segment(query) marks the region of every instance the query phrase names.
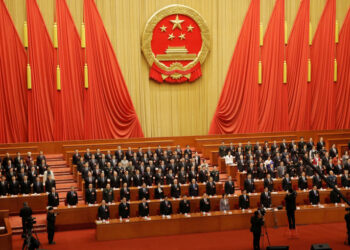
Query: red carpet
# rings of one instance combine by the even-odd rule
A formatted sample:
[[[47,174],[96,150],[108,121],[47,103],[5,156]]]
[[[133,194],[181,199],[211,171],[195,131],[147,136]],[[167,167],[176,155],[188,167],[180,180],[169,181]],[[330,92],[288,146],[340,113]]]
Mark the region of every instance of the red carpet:
[[[56,233],[55,237],[56,245],[51,246],[47,244],[47,237],[46,233],[40,233],[39,238],[42,244],[41,248],[46,249],[63,249],[65,250],[76,249],[144,249],[156,250],[158,249],[216,249],[252,249],[252,234],[247,230],[241,230],[221,232],[160,237],[126,240],[98,242],[95,239],[95,229],[83,230]],[[316,225],[298,226],[299,239],[288,239],[285,235],[286,227],[276,229],[270,228],[268,229],[271,245],[289,245],[291,249],[310,249],[311,244],[320,243],[328,243],[332,249],[350,249],[349,246],[344,245],[346,234],[346,228],[345,223],[335,223],[333,224],[324,224]],[[14,236],[13,241],[14,249],[20,249],[22,242],[19,236]]]

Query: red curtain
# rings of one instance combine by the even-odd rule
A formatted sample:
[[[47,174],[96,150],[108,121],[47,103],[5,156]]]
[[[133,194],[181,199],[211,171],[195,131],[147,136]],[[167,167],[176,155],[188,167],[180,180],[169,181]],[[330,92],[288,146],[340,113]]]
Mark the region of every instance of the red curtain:
[[[257,131],[258,127],[258,100],[259,96],[258,75],[259,47],[259,30],[260,8],[260,0],[252,0],[244,21],[235,49],[217,108],[210,126],[209,134],[219,134],[253,132]]]
[[[283,83],[284,42],[284,12],[285,0],[277,0],[273,11],[265,34],[261,57],[262,59],[262,84],[258,87],[260,88],[259,99],[259,116],[258,123],[259,127],[258,130],[262,132],[279,131],[283,131],[288,130],[288,112],[287,107],[288,103],[287,94],[287,85]]]
[[[55,91],[54,120],[54,140],[74,140],[83,139],[84,134],[83,111],[83,85],[84,81],[83,72],[83,64],[84,56],[79,35],[77,31],[73,20],[65,0],[56,0],[56,15],[58,35],[58,63],[60,67],[61,91]]]
[[[343,23],[339,36],[339,42],[337,48],[338,74],[338,81],[336,84],[335,98],[336,106],[335,112],[336,114],[336,125],[335,123],[337,129],[346,129],[350,128],[350,103],[349,99],[350,95],[350,48],[349,44],[350,38],[350,8]]]
[[[289,38],[287,49],[287,69],[288,71],[287,76],[288,98],[288,118],[290,130],[309,130],[310,128],[309,110],[308,85],[307,81],[308,71],[309,40],[310,0],[302,0],[292,29]]]
[[[38,6],[35,0],[26,0],[27,10],[28,32],[28,45],[29,61],[31,68],[32,90],[28,90],[28,139],[30,142],[41,141],[49,141],[53,140],[54,117],[53,112],[53,96],[55,85],[55,75],[54,71],[55,67],[55,60],[54,49]]]
[[[86,30],[86,58],[88,66],[88,70],[89,88],[85,91],[84,104],[85,139],[112,138],[143,137],[143,133],[136,113],[111,43],[109,39],[96,6],[93,0],[84,0],[84,19]]]
[[[328,0],[318,25],[311,48],[311,61],[312,67],[310,93],[311,102],[310,127],[312,130],[333,129],[335,128],[335,105],[333,93],[336,85],[333,81],[334,72],[335,46],[335,16],[336,4],[335,0]]]
[[[26,53],[3,0],[0,0],[0,97],[0,143],[12,143],[27,140],[27,114],[26,109],[27,105],[26,88]]]

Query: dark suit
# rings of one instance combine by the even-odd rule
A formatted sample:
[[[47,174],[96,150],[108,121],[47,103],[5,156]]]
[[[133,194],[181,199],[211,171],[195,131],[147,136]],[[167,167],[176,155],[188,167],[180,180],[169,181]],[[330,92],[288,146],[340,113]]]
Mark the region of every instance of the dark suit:
[[[155,188],[154,191],[154,199],[164,199],[164,192],[162,188],[160,190],[157,188]]]
[[[306,177],[303,177],[306,179],[303,179],[303,178],[301,175],[298,180],[298,185],[299,189],[304,190],[304,189],[308,189],[308,182]]]
[[[104,199],[106,203],[113,202],[114,200],[114,194],[113,189],[110,188],[110,189],[105,188],[103,191],[103,201]]]
[[[349,177],[350,177],[350,176],[346,177],[344,174],[341,176],[341,181],[342,187],[349,187],[350,185]]]
[[[130,205],[127,203],[123,204],[125,203],[120,203],[119,206],[119,216],[122,218],[129,218],[130,214]]]
[[[235,190],[234,183],[233,181],[229,182],[230,181],[226,181],[225,184],[225,194],[234,194]]]
[[[255,189],[254,182],[254,180],[253,179],[249,180],[247,178],[244,182],[244,189],[247,190],[247,193],[253,193]]]
[[[18,181],[14,181],[16,182],[10,182],[9,187],[10,194],[14,195],[18,195],[20,192],[20,186]]]
[[[183,200],[181,200],[179,204],[179,211],[181,214],[190,213],[190,202],[188,199],[186,202]]]
[[[27,194],[31,193],[31,183],[29,181],[25,182],[24,181],[20,184],[21,188],[21,193],[23,194]]]
[[[47,227],[48,239],[49,243],[52,243],[53,241],[55,229],[55,223],[56,215],[53,213],[48,212],[47,215]]]
[[[57,192],[54,193],[54,195],[51,191],[48,196],[48,206],[57,207],[59,204],[59,197]]]
[[[310,203],[313,205],[317,205],[320,201],[319,192],[317,189],[316,192],[313,190],[312,189],[309,193],[309,197]]]
[[[125,188],[121,188],[120,191],[120,198],[121,200],[124,196],[127,200],[130,200],[130,192],[129,188],[123,189]]]
[[[85,199],[86,203],[91,204],[95,204],[96,200],[96,191],[93,187],[90,191],[90,189],[87,189],[85,192]]]
[[[340,203],[341,201],[340,195],[335,191],[333,189],[330,193],[330,199],[331,203]]]
[[[267,194],[264,192],[262,192],[260,197],[260,201],[261,205],[262,205],[266,208],[270,208],[271,204],[271,193],[269,192],[267,192]]]
[[[252,216],[251,219],[251,226],[250,230],[253,234],[253,249],[258,250],[258,249],[260,250],[260,244],[261,228],[264,224],[264,223],[263,219],[256,216]]]
[[[320,177],[315,175],[314,174],[312,181],[313,179],[313,186],[317,186],[317,187],[319,190],[322,186],[322,182]]]
[[[181,189],[179,184],[176,184],[176,187],[175,184],[172,184],[171,187],[171,197],[178,198],[181,196]]]
[[[98,218],[101,220],[108,220],[110,217],[110,213],[109,208],[108,206],[104,206],[103,208],[102,204],[98,209]]]
[[[291,194],[287,194],[285,197],[286,208],[289,225],[289,229],[295,229],[295,219],[296,201],[296,192],[293,191]]]
[[[52,178],[51,182],[48,178],[45,182],[45,191],[47,192],[51,192],[52,188],[53,187],[57,188],[56,187],[55,179],[54,181]]]
[[[75,192],[70,191],[68,192],[67,193],[66,200],[67,204],[73,206],[77,205],[78,201],[78,197],[77,192],[73,191]]]
[[[141,203],[143,202],[139,203],[139,216],[144,217],[149,216],[149,205],[146,203]]]
[[[204,198],[200,200],[200,211],[203,212],[209,212],[211,207],[210,204],[210,200],[208,199],[205,200]]]
[[[198,184],[192,185],[194,184],[189,184],[189,196],[198,196],[199,192]]]
[[[282,187],[284,191],[286,191],[290,189],[291,188],[292,188],[291,178],[288,179],[288,180],[285,178],[283,178],[282,183]]]
[[[9,192],[8,187],[9,189],[8,182],[6,181],[2,182],[0,182],[0,195],[3,196],[7,195]]]
[[[139,196],[139,200],[143,200],[141,199],[146,198],[146,200],[149,200],[149,192],[148,188],[142,188],[142,186],[139,190],[138,194]]]
[[[42,182],[34,182],[33,185],[33,192],[36,193],[43,193],[44,191],[44,187]]]
[[[265,188],[267,187],[269,192],[273,191],[274,187],[272,178],[270,179],[265,178],[264,181],[264,188]]]
[[[171,215],[172,213],[172,205],[170,201],[168,201],[166,202],[165,200],[161,202],[160,205],[160,214],[163,215]]]
[[[209,195],[216,195],[216,184],[213,182],[207,182],[206,187],[206,193]]]
[[[250,206],[250,198],[247,194],[245,198],[243,194],[239,196],[239,205],[240,209],[248,209]]]

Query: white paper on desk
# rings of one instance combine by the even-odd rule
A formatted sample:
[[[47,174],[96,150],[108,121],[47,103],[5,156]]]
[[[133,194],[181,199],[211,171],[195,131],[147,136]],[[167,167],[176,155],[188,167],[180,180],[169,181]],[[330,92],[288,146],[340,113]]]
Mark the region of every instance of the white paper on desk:
[[[130,222],[130,220],[128,219],[126,219],[125,222]]]
[[[342,207],[345,207],[345,204],[341,204]]]
[[[272,194],[277,194],[279,192],[274,191],[272,192],[270,193]]]
[[[89,207],[94,206],[94,204],[90,204],[90,202],[88,205]]]
[[[97,220],[96,223],[97,224],[102,224],[102,221],[101,220]]]
[[[104,223],[109,224],[111,222],[108,220]]]
[[[252,210],[250,209],[247,211],[250,213],[252,213]]]
[[[228,211],[228,215],[229,213],[231,216],[232,212],[233,211]]]
[[[211,216],[211,215],[210,211],[208,214],[207,212],[207,216]]]
[[[300,210],[300,207],[295,208],[298,210]]]
[[[167,219],[170,219],[172,217],[169,215],[167,215]]]

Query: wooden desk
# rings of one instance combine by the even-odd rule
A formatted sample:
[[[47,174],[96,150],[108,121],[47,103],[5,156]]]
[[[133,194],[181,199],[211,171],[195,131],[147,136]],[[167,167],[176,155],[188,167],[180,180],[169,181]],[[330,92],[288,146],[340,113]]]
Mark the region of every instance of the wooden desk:
[[[56,219],[56,226],[58,230],[70,230],[73,228],[80,228],[93,227],[95,221],[97,217],[97,211],[100,204],[96,204],[92,206],[84,205],[79,205],[75,207],[58,206],[57,211],[59,214]],[[284,204],[284,199],[287,192],[276,192],[272,194],[272,206],[276,207]],[[298,191],[298,193],[296,201],[297,205],[309,205],[309,191]],[[151,200],[149,203],[150,216],[156,216],[160,214],[159,210],[160,206],[160,200]],[[252,210],[260,206],[260,196],[259,192],[254,194],[250,194],[250,206]],[[200,211],[199,206],[200,197],[196,197],[192,198],[189,198],[191,205],[191,213],[195,213]],[[130,217],[138,217],[138,209],[139,201],[130,201]],[[222,196],[214,196],[210,198],[211,204],[211,211],[219,211],[219,203]],[[111,219],[119,218],[118,210],[119,202],[109,205]],[[321,204],[327,203],[331,189],[326,190],[320,190],[320,200]],[[231,195],[228,197],[231,209],[238,209],[238,195]],[[174,214],[178,213],[180,199],[169,199],[172,204]],[[350,196],[350,189],[340,189],[345,196]]]
[[[9,211],[7,210],[0,210],[0,226],[6,227],[5,228],[5,232],[1,233],[0,234],[0,243],[1,249],[12,249],[12,229],[9,220]]]
[[[23,205],[24,202],[28,202],[28,204],[32,209],[34,213],[39,212],[45,212],[48,202],[48,196],[45,192],[41,194],[33,195],[34,194],[28,195],[4,196],[0,196],[0,210],[3,209],[7,209],[11,215],[18,214]]]
[[[130,199],[131,201],[135,201],[139,200],[138,194],[139,192],[139,188],[137,187],[130,187]],[[181,186],[180,184],[181,192],[181,196],[186,195],[188,195],[189,188],[189,184],[182,184]],[[216,185],[216,194],[220,196],[223,192],[223,183],[221,182],[217,182]],[[206,185],[202,183],[198,183],[199,195],[200,196],[202,196],[206,191]],[[120,201],[120,188],[116,188],[118,189],[114,189],[114,197],[115,201]],[[163,190],[165,195],[169,197],[170,197],[170,185],[163,185]],[[97,199],[97,201],[99,204],[102,200],[102,189],[100,189],[96,191]],[[158,187],[156,186],[151,186],[153,187],[149,187],[150,199],[154,199],[154,190]]]
[[[191,217],[186,217],[183,215],[174,215],[169,219],[158,216],[152,216],[150,221],[142,218],[131,218],[128,223],[125,220],[121,222],[117,219],[111,220],[107,223],[102,223],[96,222],[96,238],[98,241],[107,240],[114,240],[145,237],[171,235],[220,231],[224,231],[238,229],[248,229],[250,226],[250,219],[254,210],[250,210],[243,212],[239,210],[232,210],[231,214],[220,212],[211,212],[211,216],[203,215],[200,213],[191,214]],[[296,213],[296,224],[302,224],[331,223],[344,221],[345,210],[342,206],[326,205],[322,208],[311,206],[302,206]],[[285,210],[279,210],[277,211],[267,211],[265,218],[265,223],[269,228],[277,224],[277,226],[285,226],[288,224]]]

